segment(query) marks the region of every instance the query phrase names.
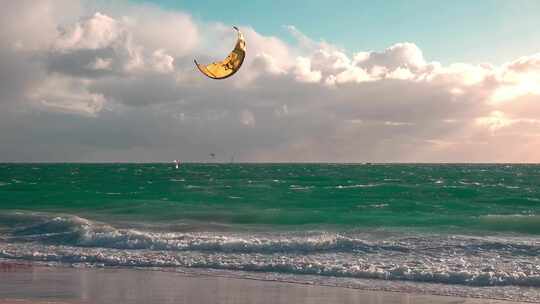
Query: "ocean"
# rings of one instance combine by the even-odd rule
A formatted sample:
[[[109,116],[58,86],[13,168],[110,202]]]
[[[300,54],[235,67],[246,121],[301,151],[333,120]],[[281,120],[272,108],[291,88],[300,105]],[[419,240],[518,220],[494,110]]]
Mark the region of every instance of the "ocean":
[[[0,259],[89,267],[124,267],[226,271],[235,276],[262,274],[266,278],[308,278],[323,285],[339,281],[343,286],[362,279],[395,284],[426,284],[467,296],[540,301],[540,165],[492,164],[202,164],[186,163],[175,169],[173,164],[33,164],[0,164]]]

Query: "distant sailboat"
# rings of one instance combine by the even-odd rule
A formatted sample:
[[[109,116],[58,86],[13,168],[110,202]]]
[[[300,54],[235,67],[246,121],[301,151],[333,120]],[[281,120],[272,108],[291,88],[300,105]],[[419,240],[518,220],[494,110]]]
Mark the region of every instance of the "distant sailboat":
[[[179,161],[178,160],[174,160],[175,165],[175,169],[179,169]]]

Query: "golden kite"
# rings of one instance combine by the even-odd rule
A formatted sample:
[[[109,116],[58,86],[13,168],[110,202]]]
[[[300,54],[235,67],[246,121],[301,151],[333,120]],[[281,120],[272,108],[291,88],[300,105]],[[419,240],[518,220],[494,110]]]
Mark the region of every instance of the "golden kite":
[[[210,78],[215,79],[224,79],[229,77],[236,73],[240,68],[244,60],[246,52],[246,46],[245,41],[243,35],[237,27],[233,25],[233,28],[238,32],[238,38],[235,47],[232,51],[224,60],[206,65],[201,65],[195,59],[194,61],[199,70],[204,74]]]

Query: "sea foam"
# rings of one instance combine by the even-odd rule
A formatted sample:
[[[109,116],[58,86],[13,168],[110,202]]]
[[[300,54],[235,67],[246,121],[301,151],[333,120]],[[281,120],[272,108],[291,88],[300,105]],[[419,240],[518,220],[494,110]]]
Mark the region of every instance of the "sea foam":
[[[12,226],[4,236],[5,241],[0,243],[0,258],[67,263],[84,263],[107,266],[168,267],[188,267],[319,275],[328,276],[458,284],[477,286],[513,285],[522,286],[540,286],[540,243],[534,239],[507,237],[485,237],[426,235],[409,236],[401,234],[376,237],[372,234],[316,232],[288,233],[269,233],[153,232],[134,229],[121,229],[105,224],[74,216],[46,216],[25,214],[18,221],[12,218]]]

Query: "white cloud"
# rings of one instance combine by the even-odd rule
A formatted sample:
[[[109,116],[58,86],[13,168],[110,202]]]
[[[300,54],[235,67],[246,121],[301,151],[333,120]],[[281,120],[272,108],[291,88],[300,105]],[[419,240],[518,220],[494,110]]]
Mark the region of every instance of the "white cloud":
[[[156,7],[123,3],[113,7],[100,7],[99,12],[88,10],[88,4],[77,1],[58,2],[45,0],[38,3],[32,1],[10,2],[11,10],[20,11],[20,27],[9,25],[10,14],[0,13],[0,74],[2,78],[0,85],[0,124],[12,129],[22,121],[44,132],[43,137],[62,142],[61,148],[77,157],[82,151],[92,159],[107,160],[123,154],[129,160],[170,159],[179,151],[189,160],[196,160],[209,149],[226,153],[237,151],[240,160],[378,161],[491,161],[540,160],[531,147],[540,148],[540,128],[538,99],[540,95],[540,54],[526,56],[502,65],[455,63],[444,65],[426,60],[420,47],[410,42],[397,43],[381,51],[349,51],[308,37],[291,25],[288,29],[298,42],[289,45],[277,37],[263,35],[251,27],[239,25],[247,40],[247,56],[241,71],[227,80],[217,81],[205,78],[195,68],[191,59],[196,58],[203,62],[221,59],[232,49],[236,37],[229,25],[196,21],[187,13],[164,11]],[[70,129],[75,139],[89,137],[84,150],[73,140],[57,137],[58,126]],[[508,142],[515,144],[509,153],[496,153],[496,148]],[[16,158],[12,151],[0,149],[0,160]],[[28,134],[13,130],[13,144]],[[45,145],[52,156],[58,147]],[[17,121],[11,115],[19,110]],[[0,135],[0,140],[7,140],[7,135]],[[521,143],[530,143],[526,149]]]
[[[540,53],[529,56],[525,56],[502,66],[499,70],[497,75],[498,85],[493,91],[490,101],[495,104],[511,101],[520,97],[528,95],[533,95],[540,96]]]
[[[153,70],[159,73],[165,73],[172,72],[174,69],[174,58],[171,56],[165,53],[165,51],[161,49],[160,49],[153,52],[151,57],[150,58],[150,65]]]
[[[360,52],[354,56],[354,64],[361,67],[369,69],[379,65],[390,70],[394,70],[398,68],[421,69],[427,64],[419,47],[413,43],[405,42],[403,43],[398,43],[388,48],[382,52]]]
[[[87,81],[83,80],[76,80],[66,77],[58,76],[49,77],[38,87],[28,93],[28,98],[33,101],[39,107],[44,107],[57,111],[84,115],[95,116],[103,109],[105,103],[105,99],[103,95],[89,92],[86,88]]]
[[[97,11],[92,17],[83,19],[76,23],[62,29],[60,34],[54,43],[54,48],[59,51],[63,52],[75,50],[88,49],[92,50],[110,47],[122,36],[126,36],[126,30],[121,23],[110,17]]]
[[[303,82],[319,82],[322,77],[321,71],[313,70],[312,71],[311,62],[309,58],[302,57],[298,57],[295,68],[295,76],[296,80]]]
[[[518,123],[533,124],[540,124],[540,119],[522,118],[513,118],[509,117],[504,113],[500,111],[493,111],[487,116],[480,117],[476,119],[476,123],[481,126],[486,126],[492,131],[496,131],[500,129],[508,127]]]
[[[508,118],[506,116],[503,112],[498,111],[494,111],[488,116],[486,116],[480,117],[476,119],[476,123],[479,125],[488,127],[490,130],[495,131],[502,128],[512,125],[515,121]]]
[[[513,71],[517,73],[524,73],[533,72],[537,73],[540,72],[540,53],[536,54],[529,56],[524,56],[513,61],[504,66],[508,71]]]
[[[175,14],[154,12],[153,15],[138,13],[131,16],[124,16],[115,18],[105,13],[98,12],[88,17],[83,17],[76,23],[63,27],[54,41],[51,55],[53,59],[50,68],[54,71],[81,75],[85,73],[85,69],[102,72],[93,76],[123,73],[129,74],[149,72],[164,73],[174,72],[174,55],[184,55],[195,47],[197,40],[197,28],[186,14]],[[77,62],[85,62],[88,64],[77,67]],[[166,30],[158,30],[161,26]]]
[[[357,67],[352,67],[341,72],[336,75],[331,75],[327,77],[327,84],[340,83],[345,83],[354,82],[358,83],[375,80],[372,75],[371,75],[365,70],[361,68]]]
[[[198,27],[189,15],[181,12],[166,12],[157,8],[146,6],[123,11],[129,13],[129,17],[124,15],[121,18],[127,25],[130,30],[133,34],[135,40],[149,49],[156,50],[160,49],[174,57],[178,57],[191,54],[200,42],[200,35]]]
[[[79,1],[66,0],[42,0],[38,1],[28,0],[19,0],[17,1],[3,1],[0,22],[0,39],[2,48],[11,48],[20,51],[37,51],[49,48],[53,39],[58,35],[58,26],[78,19],[82,11],[81,4]]]
[[[286,73],[286,71],[277,60],[277,59],[265,53],[256,54],[254,59],[249,66],[253,69],[251,70],[258,71],[256,75],[260,75],[261,73],[266,74],[272,74],[277,75]]]

